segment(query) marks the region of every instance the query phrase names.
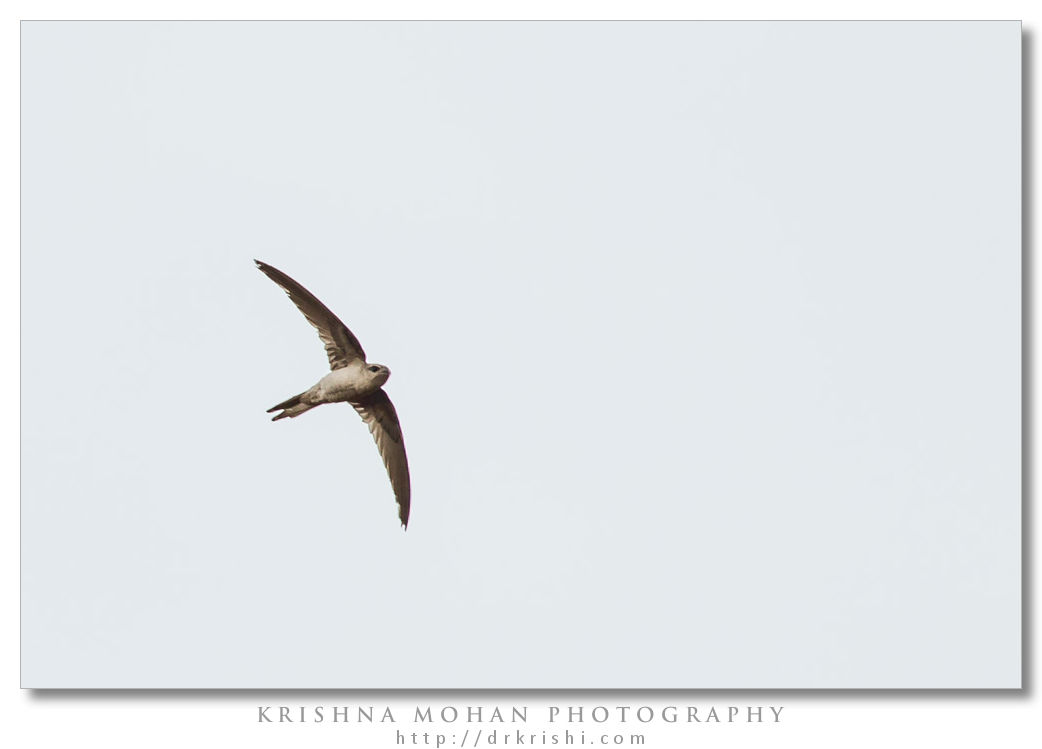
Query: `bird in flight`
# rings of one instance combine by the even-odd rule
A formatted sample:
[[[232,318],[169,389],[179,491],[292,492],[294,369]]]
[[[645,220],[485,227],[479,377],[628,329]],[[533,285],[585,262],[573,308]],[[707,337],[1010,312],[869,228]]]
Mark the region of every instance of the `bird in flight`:
[[[285,291],[292,301],[316,330],[326,349],[331,371],[309,389],[268,409],[268,413],[280,411],[272,420],[295,417],[321,404],[344,402],[350,403],[368,426],[383,460],[396,498],[402,527],[407,527],[410,509],[410,479],[406,454],[400,425],[394,406],[381,386],[389,379],[390,371],[386,366],[368,363],[361,345],[348,328],[320,301],[304,287],[281,271],[263,262],[255,260],[257,267]]]

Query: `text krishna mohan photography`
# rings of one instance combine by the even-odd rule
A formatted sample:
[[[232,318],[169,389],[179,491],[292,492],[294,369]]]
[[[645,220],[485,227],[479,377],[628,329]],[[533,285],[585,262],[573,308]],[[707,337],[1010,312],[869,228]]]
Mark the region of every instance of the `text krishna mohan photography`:
[[[26,22],[22,23],[21,228],[22,686],[28,688],[1013,689],[1021,686],[1021,31],[1017,22]]]

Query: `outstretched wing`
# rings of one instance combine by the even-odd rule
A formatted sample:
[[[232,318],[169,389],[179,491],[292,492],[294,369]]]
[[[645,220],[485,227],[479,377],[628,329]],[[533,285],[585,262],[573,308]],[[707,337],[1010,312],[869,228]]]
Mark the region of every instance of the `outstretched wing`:
[[[320,301],[300,284],[281,271],[263,262],[255,260],[257,267],[284,290],[296,306],[316,329],[325,347],[332,370],[343,368],[357,359],[365,361],[365,354],[359,342],[347,327]]]
[[[410,508],[410,478],[406,453],[400,425],[395,409],[385,391],[379,389],[370,395],[351,403],[368,427],[375,441],[386,468],[399,508],[399,517],[403,525],[407,527]]]

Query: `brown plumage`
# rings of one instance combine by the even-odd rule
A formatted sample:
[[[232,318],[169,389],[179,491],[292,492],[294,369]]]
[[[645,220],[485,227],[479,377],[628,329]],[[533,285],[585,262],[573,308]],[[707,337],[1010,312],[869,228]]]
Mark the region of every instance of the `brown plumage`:
[[[255,261],[258,268],[283,289],[309,322],[315,327],[326,349],[331,371],[311,388],[268,409],[268,413],[279,412],[272,419],[293,418],[323,403],[349,402],[369,427],[386,468],[399,509],[399,518],[405,528],[408,524],[411,496],[409,469],[400,424],[394,407],[382,386],[390,376],[390,371],[386,366],[366,362],[363,349],[353,334],[324,304],[297,282],[281,271],[261,261]]]

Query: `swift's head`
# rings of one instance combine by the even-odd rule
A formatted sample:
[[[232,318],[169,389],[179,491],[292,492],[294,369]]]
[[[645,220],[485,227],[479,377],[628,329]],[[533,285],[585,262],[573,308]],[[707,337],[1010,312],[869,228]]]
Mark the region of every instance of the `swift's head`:
[[[376,387],[382,386],[390,377],[390,371],[386,366],[378,364],[367,364],[365,367],[365,373],[370,382]]]

